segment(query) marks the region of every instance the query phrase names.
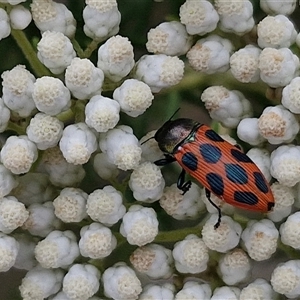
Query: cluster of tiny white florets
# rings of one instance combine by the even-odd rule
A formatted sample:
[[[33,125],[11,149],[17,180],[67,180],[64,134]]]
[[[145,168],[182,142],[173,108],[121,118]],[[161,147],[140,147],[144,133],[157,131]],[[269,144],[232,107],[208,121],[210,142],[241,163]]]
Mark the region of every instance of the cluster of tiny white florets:
[[[300,92],[299,61],[300,35],[290,16],[296,10],[297,0],[281,1],[261,0],[257,4],[249,0],[185,0],[178,9],[178,14],[144,32],[145,45],[136,49],[135,40],[121,34],[122,17],[117,0],[86,0],[81,12],[82,30],[78,32],[76,15],[64,4],[49,0],[32,0],[29,6],[25,0],[0,0],[0,41],[13,37],[31,67],[19,64],[1,73],[0,124],[0,273],[14,268],[28,271],[18,287],[22,299],[83,300],[108,298],[117,300],[202,299],[221,300],[276,299],[279,294],[289,298],[300,298],[300,260],[292,254],[300,249],[300,150],[296,142],[299,136]],[[274,209],[263,216],[259,213],[244,214],[214,194],[208,199],[206,190],[193,182],[188,190],[183,192],[179,187],[189,185],[181,175],[177,183],[159,167],[171,161],[174,153],[162,154],[165,141],[153,130],[138,139],[135,133],[148,131],[148,121],[142,116],[151,107],[157,93],[163,93],[174,86],[176,100],[176,89],[201,88],[201,96],[197,95],[213,120],[236,132],[239,139],[255,147],[247,152],[248,157],[256,164],[270,185],[275,201]],[[292,257],[272,262],[278,246]],[[30,24],[40,31],[39,39],[23,33]],[[256,275],[255,268],[267,259],[271,269]],[[220,135],[235,147],[238,142],[229,137],[227,130],[220,126]],[[153,128],[158,128],[162,121],[158,112],[153,118]],[[261,193],[264,188],[260,180],[252,179]],[[241,166],[250,165],[247,175],[251,178],[251,163],[242,161]],[[224,175],[224,189],[232,187]],[[7,49],[7,59],[11,64],[10,49]],[[196,167],[201,169],[199,155]],[[216,207],[222,211],[221,221]],[[188,138],[197,140],[196,133]],[[254,14],[261,8],[259,18]],[[260,104],[253,108],[253,100]],[[247,83],[252,91],[247,93]],[[167,109],[167,117],[173,114]]]

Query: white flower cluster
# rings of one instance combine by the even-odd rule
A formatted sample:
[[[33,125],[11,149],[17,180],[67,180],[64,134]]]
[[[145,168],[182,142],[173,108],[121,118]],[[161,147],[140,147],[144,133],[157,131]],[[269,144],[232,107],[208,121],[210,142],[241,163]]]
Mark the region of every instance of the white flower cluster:
[[[13,272],[15,268],[27,271],[21,282],[17,283],[21,299],[83,300],[108,298],[117,300],[152,299],[276,299],[280,297],[300,298],[300,260],[296,253],[300,248],[300,154],[299,138],[300,90],[300,34],[292,19],[299,11],[296,0],[281,1],[261,0],[257,3],[249,0],[194,0],[174,1],[174,10],[159,24],[151,19],[158,15],[152,10],[169,9],[165,1],[128,1],[107,0],[103,1],[85,0],[82,8],[71,1],[33,0],[28,5],[25,0],[0,0],[0,49],[1,59],[0,138],[0,272]],[[266,188],[259,172],[251,172],[252,163],[234,152],[237,142],[228,136],[227,129],[236,130],[239,139],[253,146],[247,153],[269,183],[275,202],[273,210],[264,215],[260,211],[260,201],[251,204],[258,212],[244,213],[215,195],[208,199],[206,189],[184,177],[199,169],[204,183],[216,188],[208,178],[221,164],[225,165],[218,188],[230,190],[233,195],[242,192],[250,179],[262,194]],[[232,158],[222,156],[223,147],[218,148],[219,137],[210,131],[200,140],[195,129],[187,138],[216,150],[223,159],[202,156],[183,139],[187,129],[178,132],[170,131],[165,140],[163,130],[153,131],[181,105],[178,99],[183,96],[190,99],[191,112],[199,99],[213,121],[222,124],[218,128],[222,137],[231,143]],[[176,159],[183,154],[181,163],[194,170],[188,174],[182,172],[177,183],[174,175],[181,170],[159,167]],[[217,159],[211,168],[200,166],[203,159]],[[268,260],[269,269],[252,272],[260,263]],[[238,162],[234,173],[227,169],[233,156]],[[178,134],[180,143],[174,145],[169,135]],[[215,227],[219,216],[216,207],[222,211],[221,224]],[[163,147],[171,149],[169,156],[162,153]],[[277,254],[278,244],[283,258]],[[182,186],[190,188],[186,191],[179,190]]]

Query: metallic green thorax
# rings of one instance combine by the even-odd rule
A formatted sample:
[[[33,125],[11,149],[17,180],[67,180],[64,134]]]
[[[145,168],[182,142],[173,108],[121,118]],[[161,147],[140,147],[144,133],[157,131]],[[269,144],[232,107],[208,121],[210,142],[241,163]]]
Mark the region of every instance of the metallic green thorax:
[[[173,154],[176,150],[178,146],[183,144],[188,141],[189,141],[193,138],[193,134],[200,125],[201,124],[190,119],[185,118],[181,118],[172,121],[170,120],[165,123],[156,133],[154,137],[157,142],[159,147],[164,153]]]

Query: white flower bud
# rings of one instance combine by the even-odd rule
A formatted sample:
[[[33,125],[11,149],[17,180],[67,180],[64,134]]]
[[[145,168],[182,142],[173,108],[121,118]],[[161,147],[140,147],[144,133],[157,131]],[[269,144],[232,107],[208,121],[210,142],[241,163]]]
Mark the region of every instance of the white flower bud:
[[[117,240],[112,233],[110,229],[104,226],[99,223],[91,223],[90,225],[82,227],[80,233],[81,239],[79,240],[79,244],[80,252],[82,256],[94,259],[101,259],[106,257],[110,255],[115,248],[117,244]]]
[[[73,232],[69,230],[65,231],[61,231],[55,230],[50,233],[46,238],[37,243],[34,252],[37,260],[43,268],[66,268],[71,265],[74,261],[79,255],[79,248],[77,243],[76,236]]]
[[[161,150],[159,149],[158,144],[155,140],[154,137],[156,130],[154,130],[147,133],[147,134],[140,139],[140,143],[142,151],[142,162],[148,161],[153,162],[160,159],[164,158],[164,156]]]
[[[260,133],[258,125],[258,119],[256,118],[243,118],[239,123],[237,127],[237,134],[240,140],[247,142],[248,144],[256,146],[261,144],[262,143],[266,140]]]
[[[186,236],[184,240],[175,243],[172,253],[175,261],[175,267],[178,272],[183,273],[189,273],[194,274],[203,272],[207,269],[207,265],[209,260],[208,249],[202,239],[193,234],[189,234],[191,235]]]
[[[15,174],[20,174],[27,173],[30,169],[32,165],[38,158],[38,153],[36,145],[28,139],[28,137],[24,135],[19,136],[10,136],[6,141],[2,148],[0,153],[1,161],[5,167]]]
[[[38,113],[31,119],[26,131],[28,138],[36,144],[38,149],[43,150],[53,147],[57,145],[62,135],[63,129],[63,123],[56,118],[50,116],[43,113]]]
[[[182,300],[187,299],[185,300],[192,299],[210,299],[210,298],[212,294],[211,288],[208,283],[203,283],[201,284],[195,281],[188,281],[186,282],[185,282],[182,288],[175,296],[175,300]]]
[[[188,35],[184,25],[177,21],[173,21],[169,22],[164,22],[159,24],[156,28],[150,29],[147,35],[148,40],[146,44],[146,49],[147,47],[148,52],[156,54],[164,54],[173,56],[177,56],[184,55],[190,48],[192,44],[192,37]]]
[[[174,184],[170,186],[165,188],[161,197],[159,201],[161,207],[165,210],[167,214],[178,220],[193,219],[199,217],[200,213],[203,212],[205,207],[203,201],[200,201],[201,189],[196,184],[192,184],[189,190],[182,196],[182,191],[178,189],[177,184]]]
[[[149,244],[142,247],[137,248],[130,256],[130,261],[136,271],[147,276],[152,279],[165,279],[170,277],[173,273],[173,259],[171,250],[168,249],[160,245],[156,244]]]
[[[198,34],[199,35],[204,35],[216,29],[219,20],[219,16],[212,4],[208,1],[204,0],[186,0],[184,4],[180,8],[180,12],[179,14],[180,18],[180,22],[185,25],[188,33],[192,35]]]
[[[67,162],[58,146],[48,149],[44,151],[42,159],[43,159],[43,165],[49,175],[49,179],[53,185],[61,187],[74,186],[81,182],[85,175],[85,171],[82,165],[75,165]]]
[[[8,197],[1,198],[0,201],[0,231],[7,234],[11,233],[12,231],[21,226],[22,226],[29,216],[29,212],[26,209],[24,204],[18,201],[18,199],[13,196],[6,196]]]
[[[274,150],[271,155],[271,164],[270,171],[272,176],[281,184],[291,187],[297,184],[300,180],[300,146],[288,145],[283,145]]]
[[[300,295],[300,260],[290,260],[286,262],[279,264],[274,270],[271,277],[271,284],[275,292],[280,294],[284,294],[288,298],[298,298]]]
[[[290,83],[297,73],[299,69],[299,58],[295,55],[292,52],[289,48],[282,48],[278,49],[270,48],[264,48],[261,53],[259,57],[259,63],[258,67],[260,70],[260,79],[273,88],[285,86]]]
[[[27,208],[30,214],[28,218],[22,227],[22,229],[27,230],[30,234],[42,237],[46,237],[49,233],[56,229],[61,225],[61,221],[55,216],[54,211],[54,207],[52,201],[41,204],[37,203],[32,204]]]
[[[11,172],[7,169],[1,164],[0,165],[0,199],[9,194],[18,184]]]
[[[129,182],[129,186],[133,193],[134,198],[139,201],[150,203],[154,202],[161,198],[165,185],[165,181],[163,177],[159,167],[154,164],[149,162],[146,162],[139,165],[131,174]]]
[[[242,249],[236,248],[222,256],[219,260],[218,269],[218,273],[219,271],[221,277],[225,284],[230,285],[235,285],[245,280],[250,276],[251,266],[250,260],[246,253]]]
[[[95,171],[98,175],[100,177],[103,179],[107,180],[111,178],[115,178],[118,176],[119,172],[119,170],[116,165],[111,162],[107,154],[105,153],[97,153],[94,158],[93,166]]]
[[[245,248],[247,252],[252,259],[256,261],[260,261],[265,260],[270,258],[277,248],[277,244],[279,233],[272,221],[265,219],[259,221],[253,220],[248,222],[247,226],[244,230],[241,237]]]
[[[9,17],[7,13],[4,9],[0,8],[0,40],[9,36],[11,32],[11,29],[9,21]]]
[[[215,289],[211,298],[209,299],[212,300],[239,300],[240,290],[239,288],[235,287],[222,286]]]
[[[232,32],[241,35],[245,34],[247,32],[251,31],[255,24],[253,17],[253,7],[251,1],[247,0],[240,1],[232,0],[215,0],[215,6],[220,18],[220,27],[223,31]]]
[[[70,38],[74,37],[76,29],[76,21],[71,11],[67,9],[67,8],[64,4],[55,2],[51,0],[42,0],[44,1],[37,0],[33,0],[30,6],[32,14],[33,19],[36,26],[42,33],[48,30],[64,33],[63,34]]]
[[[16,5],[21,4],[19,3],[27,1],[25,0],[1,0],[0,2],[3,3],[7,3],[13,6]]]
[[[10,23],[13,29],[19,30],[23,30],[31,23],[32,19],[32,15],[30,11],[22,5],[15,5],[10,12],[9,16],[10,18]]]
[[[242,289],[240,295],[239,300],[248,300],[256,296],[262,299],[276,299],[275,293],[272,288],[268,281],[265,281],[267,280],[261,278],[257,278],[257,279]]]
[[[14,268],[28,271],[35,267],[38,263],[35,258],[34,255],[34,249],[36,245],[36,241],[34,236],[28,235],[24,235],[22,232],[21,234],[15,235],[14,236],[17,241],[19,245],[19,249],[14,266]],[[1,238],[0,240],[0,245],[1,243]]]
[[[104,287],[104,293],[107,297],[115,299],[132,300],[138,299],[139,294],[142,292],[142,288],[141,283],[134,271],[123,263],[118,263],[111,267],[106,269],[103,274],[102,279]]]
[[[0,272],[5,272],[9,270],[15,263],[19,249],[19,244],[15,238],[8,236],[0,231],[0,253],[1,257],[0,264]]]
[[[88,195],[85,192],[78,188],[64,188],[60,193],[58,197],[53,200],[53,203],[55,211],[55,215],[65,223],[75,222],[79,222],[83,220],[86,216],[86,203]]]
[[[289,143],[295,138],[299,131],[299,125],[297,120],[295,116],[281,105],[276,105],[278,106],[273,106],[265,108],[258,120],[258,128],[261,135],[268,140],[269,143],[274,144]]]
[[[19,287],[22,299],[26,300],[35,299],[44,299],[56,293],[60,290],[63,276],[63,271],[59,269],[55,269],[51,270],[43,268],[39,265],[28,271],[24,278],[22,279],[22,283]]]
[[[99,288],[100,273],[98,269],[94,266],[89,264],[74,264],[68,271],[63,280],[63,292],[71,299],[86,300],[93,296],[97,292]]]
[[[261,52],[259,48],[252,45],[248,45],[245,47],[240,49],[231,55],[230,60],[230,70],[233,76],[239,81],[244,83],[255,82],[259,81],[259,71],[258,66],[259,56]]]
[[[85,121],[88,126],[95,129],[98,132],[106,132],[110,129],[114,128],[117,124],[120,118],[119,111],[120,113],[120,106],[118,102],[106,97],[99,95],[97,95],[92,97],[85,107]]]
[[[206,245],[209,249],[224,253],[234,248],[238,245],[242,231],[242,228],[240,224],[234,221],[228,216],[222,216],[221,223],[217,229],[214,228],[218,218],[218,214],[213,214],[206,222],[202,230],[202,234],[203,240]]]
[[[295,199],[294,190],[290,187],[284,186],[277,182],[276,182],[271,185],[271,189],[274,196],[275,201],[275,205],[272,211],[268,213],[268,218],[272,220],[274,222],[278,222],[290,215]]]
[[[293,23],[285,16],[281,14],[274,16],[267,16],[257,24],[257,32],[258,38],[257,42],[260,47],[263,48],[269,47],[274,48],[281,48],[285,47],[289,48],[295,42],[297,35],[297,31],[296,31]]]
[[[280,227],[280,231],[281,239],[282,243],[291,247],[298,250],[300,249],[300,212],[296,212],[292,214],[287,218],[287,219]]]
[[[169,283],[165,283],[164,285],[160,286],[161,285],[149,284],[143,287],[143,292],[140,294],[138,299],[141,300],[160,299],[174,299],[174,292],[175,288],[174,285],[173,285]]]
[[[193,69],[199,72],[203,72],[207,74],[212,74],[218,72],[225,72],[229,69],[229,65],[230,53],[233,47],[230,41],[226,39],[221,38],[215,35],[202,39],[198,40],[196,44],[188,51],[186,56],[188,59],[189,63]]]
[[[135,136],[131,127],[125,125],[121,125],[114,128],[105,133],[100,134],[99,148],[107,155],[110,162],[116,165],[119,169],[124,170],[134,169],[138,166],[141,159],[141,149],[138,140]]]
[[[102,45],[98,48],[98,57],[97,66],[104,72],[105,76],[114,82],[117,82],[129,74],[135,63],[134,58],[133,46],[132,45],[128,38],[117,35],[110,38]]]
[[[296,4],[297,0],[282,1],[266,0],[260,0],[260,8],[267,14],[273,15],[280,14],[288,15],[292,14],[296,7]]]
[[[119,26],[121,19],[121,15],[118,9],[116,0],[100,1],[86,0],[86,5],[83,11],[84,27],[84,31],[86,35],[94,40],[98,41],[102,41],[106,39],[111,36],[115,35],[119,30]]]
[[[174,55],[174,57],[168,56],[164,54],[159,54],[155,55],[146,55],[142,56],[136,64],[135,73],[134,77],[139,80],[143,81],[150,87],[152,92],[156,93],[162,90],[162,89],[170,87],[179,83],[183,77],[184,73],[184,62]]]
[[[35,108],[35,104],[32,98],[33,86],[35,81],[35,77],[31,73],[24,68],[26,67],[22,65],[18,65],[9,71],[4,71],[1,76],[3,80],[2,84],[3,88],[3,94],[2,98],[5,104],[9,109],[18,113],[22,117],[28,117]]]
[[[54,74],[60,74],[70,65],[72,60],[76,55],[71,42],[67,36],[60,32],[52,31],[45,31],[42,35],[41,39],[37,45],[38,50],[37,55],[40,61]]]
[[[242,93],[236,90],[230,91],[222,86],[211,86],[204,90],[201,96],[201,101],[205,103],[205,107],[209,112],[211,118],[222,123],[225,127],[232,128],[236,127],[241,120],[247,117],[250,117],[252,113],[252,107],[250,103],[244,96]]]
[[[96,137],[94,133],[84,122],[69,125],[63,130],[63,134],[59,143],[60,149],[67,162],[77,165],[86,163],[90,158],[91,154],[97,150],[97,144]]]
[[[81,100],[90,98],[93,96],[101,93],[104,79],[104,74],[102,70],[94,66],[92,62],[88,59],[82,59],[75,57],[71,62],[71,63],[67,68],[65,74],[65,83],[67,87],[71,92],[74,97]]]
[[[2,98],[0,98],[0,133],[5,131],[8,125],[10,118],[11,114],[9,109],[6,107]]]
[[[156,213],[153,208],[144,207],[139,205],[134,205],[129,208],[129,210],[124,214],[120,229],[120,233],[126,238],[129,244],[134,245],[142,246],[152,242],[158,233],[158,222]]]
[[[100,222],[107,226],[111,226],[115,224],[125,215],[126,209],[123,203],[122,193],[118,191],[112,186],[106,186],[102,189],[95,190],[90,194],[88,195],[86,207],[87,213],[93,221]]]
[[[300,104],[299,100],[300,94],[300,77],[294,77],[291,82],[283,88],[282,93],[282,97],[281,101],[282,105],[288,109],[293,113],[298,114],[300,113]]]
[[[123,82],[121,86],[115,89],[113,95],[113,99],[117,101],[120,104],[121,110],[131,117],[136,117],[144,113],[148,107],[150,107],[154,98],[152,94],[149,86],[143,82],[135,79],[128,79]]]
[[[71,105],[71,96],[69,90],[66,88],[61,80],[57,78],[46,76],[37,79],[34,85],[33,92],[32,96],[36,106],[40,111],[45,113],[49,115],[56,115],[68,109]]]

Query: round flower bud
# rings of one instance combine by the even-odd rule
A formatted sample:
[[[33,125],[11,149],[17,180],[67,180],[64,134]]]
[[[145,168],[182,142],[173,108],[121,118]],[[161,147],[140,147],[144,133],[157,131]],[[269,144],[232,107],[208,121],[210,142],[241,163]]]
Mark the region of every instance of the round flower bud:
[[[211,118],[222,123],[225,127],[232,128],[236,127],[241,120],[248,117],[252,114],[252,110],[250,102],[240,92],[235,90],[231,91],[222,86],[211,86],[204,90],[201,96],[201,101],[205,103],[205,107],[209,112]]]
[[[97,66],[104,72],[105,76],[114,82],[117,82],[129,74],[135,63],[134,56],[133,47],[128,39],[128,38],[117,35],[110,38],[102,45],[98,48],[98,57]]]
[[[191,35],[199,34],[197,35],[204,35],[216,29],[219,20],[219,16],[214,7],[209,1],[203,0],[186,0],[184,4],[180,8],[180,12],[179,14],[180,18],[180,22],[186,26],[186,31]]]
[[[38,153],[36,145],[28,139],[28,137],[24,135],[19,136],[10,136],[6,141],[1,150],[0,155],[1,160],[2,164],[14,174],[20,174],[27,173],[30,169],[32,165],[38,158]]]
[[[140,139],[140,143],[142,151],[142,162],[148,161],[153,162],[160,159],[164,158],[164,156],[161,150],[159,149],[158,144],[155,140],[154,137],[156,130],[154,130],[147,133],[147,134]]]
[[[278,106],[273,106],[265,108],[258,120],[258,126],[259,132],[263,137],[267,139],[269,143],[273,144],[288,143],[294,139],[298,133],[300,128],[297,120],[295,116],[281,105],[276,105]]]
[[[150,88],[153,93],[157,93],[163,89],[173,86],[179,83],[183,77],[184,73],[184,62],[174,55],[174,57],[168,56],[164,54],[158,54],[154,55],[146,55],[142,56],[136,64],[134,77],[139,80],[145,82]]]
[[[129,244],[134,245],[142,246],[152,242],[158,233],[158,222],[156,213],[153,208],[149,208],[138,205],[134,205],[129,208],[127,213],[123,217],[120,229],[120,233],[126,238]]]
[[[297,33],[292,22],[284,15],[279,14],[275,16],[267,16],[257,24],[257,32],[258,38],[257,42],[260,47],[263,48],[269,47],[274,48],[281,48],[285,47],[289,48],[294,43],[296,39]]]
[[[15,5],[10,12],[9,16],[10,18],[10,23],[13,29],[19,30],[23,30],[31,23],[32,19],[32,10],[31,12],[22,5]]]
[[[34,84],[33,92],[32,96],[36,106],[40,111],[53,116],[58,114],[68,109],[71,105],[71,98],[69,90],[66,88],[61,80],[57,78],[46,76],[42,76],[44,77],[38,78]]]
[[[244,230],[241,237],[245,248],[247,252],[252,259],[256,261],[260,261],[265,260],[270,258],[277,248],[277,244],[279,233],[274,224],[274,223],[266,219],[258,221],[254,220],[248,222],[247,226]]]
[[[0,165],[0,199],[9,194],[18,184],[11,172],[7,169],[1,164]]]
[[[280,294],[284,294],[288,298],[298,298],[300,295],[300,260],[290,260],[286,262],[279,264],[274,270],[271,277],[271,284],[274,291]]]
[[[78,188],[64,188],[60,193],[58,197],[53,200],[53,204],[55,209],[55,215],[65,223],[75,222],[79,222],[83,220],[86,216],[86,203],[88,195],[85,192]]]
[[[266,140],[260,133],[258,125],[258,119],[256,118],[243,118],[239,123],[237,129],[237,134],[240,140],[247,142],[248,144],[256,146],[261,144],[262,143]]]
[[[24,68],[26,67],[22,65],[18,65],[9,71],[4,71],[1,76],[3,80],[2,84],[3,88],[2,90],[3,94],[2,98],[4,103],[9,109],[18,113],[22,117],[28,117],[32,112],[35,108],[35,104],[32,98],[33,86],[35,81],[35,77],[31,73]]]
[[[146,202],[151,203],[161,198],[165,185],[165,181],[163,177],[159,167],[154,164],[149,162],[146,162],[139,165],[131,174],[129,182],[129,186],[133,193],[134,198],[138,201]]]
[[[0,133],[5,131],[8,125],[10,118],[11,114],[9,109],[8,109],[4,103],[3,99],[1,97],[0,100]]]
[[[38,53],[37,51],[37,56],[42,63],[54,74],[60,74],[70,65],[72,60],[76,55],[71,42],[67,36],[60,32],[54,31],[45,31],[42,35],[41,39],[37,45]]]
[[[63,291],[69,299],[88,299],[94,295],[98,291],[99,287],[100,273],[98,269],[94,266],[89,264],[74,264],[68,271],[68,272],[63,279]]]
[[[211,298],[209,299],[212,300],[239,300],[240,290],[239,288],[235,287],[222,286],[215,289]]]
[[[175,267],[179,273],[189,273],[194,274],[202,272],[206,270],[208,261],[209,260],[208,249],[202,239],[197,237],[196,235],[191,234],[186,236],[184,240],[175,243],[172,253],[174,258],[175,263]]]
[[[0,253],[1,257],[0,264],[0,272],[5,272],[9,270],[15,263],[19,249],[19,244],[16,239],[5,234],[1,232],[0,233]]]
[[[273,88],[281,87],[285,86],[290,83],[295,76],[299,69],[299,58],[291,52],[290,48],[282,48],[278,49],[270,48],[264,48],[261,53],[259,57],[259,63],[258,67],[260,71],[260,76],[261,80]]]
[[[90,158],[91,154],[97,150],[97,144],[96,137],[94,133],[84,122],[69,125],[63,130],[63,134],[60,140],[59,145],[61,151],[67,162],[77,165],[86,163]]]
[[[113,95],[113,99],[117,101],[120,104],[121,110],[131,117],[136,117],[144,113],[146,109],[150,107],[154,98],[152,94],[149,86],[143,82],[135,79],[128,79],[123,82],[121,86],[115,89]]]
[[[291,82],[283,88],[282,93],[282,97],[281,102],[284,107],[288,109],[293,113],[296,114],[300,114],[300,104],[299,100],[300,94],[300,77],[294,77]]]
[[[282,1],[266,0],[260,0],[260,7],[266,14],[275,15],[279,14],[288,15],[292,14],[296,7],[296,4],[297,0]]]
[[[203,201],[199,201],[201,194],[201,190],[198,185],[192,184],[189,190],[183,195],[181,190],[178,189],[177,184],[174,184],[170,186],[165,188],[161,197],[159,201],[161,207],[165,210],[167,214],[178,220],[193,219],[199,217],[201,211],[202,213],[205,207]]]
[[[175,300],[192,299],[210,299],[210,298],[212,294],[211,287],[206,283],[202,283],[202,284],[195,281],[189,281],[185,282],[182,288],[175,296]]]
[[[26,131],[28,138],[36,144],[39,150],[44,150],[53,147],[57,145],[62,135],[63,129],[63,122],[59,121],[57,118],[47,115],[43,113],[38,113],[31,119]]]
[[[119,30],[119,26],[121,19],[121,15],[118,9],[116,0],[101,1],[85,0],[86,5],[83,11],[84,27],[84,33],[89,37],[99,42],[104,40],[111,36],[115,35]]]
[[[188,35],[184,25],[177,21],[172,21],[170,22],[164,22],[159,24],[156,28],[150,29],[147,35],[148,40],[146,44],[147,50],[152,53],[157,54],[164,54],[173,56],[177,56],[184,55],[188,51],[192,44],[192,37]]]
[[[73,96],[80,100],[87,99],[91,98],[93,96],[101,93],[104,79],[104,74],[102,70],[94,66],[92,62],[88,59],[82,59],[75,57],[71,62],[71,63],[67,68],[65,74],[65,83],[67,87],[71,92]]]
[[[254,281],[242,289],[240,295],[239,300],[248,300],[254,297],[253,296],[253,295],[257,295],[260,299],[276,299],[275,293],[268,281],[264,280],[266,279],[259,278]]]
[[[4,9],[0,8],[0,40],[9,36],[11,32],[11,29],[9,21],[9,17],[7,13]]]
[[[33,0],[30,6],[33,19],[36,26],[42,33],[48,30],[51,30],[56,32],[60,32],[64,34],[70,38],[74,37],[76,29],[76,21],[71,11],[67,9],[67,8],[64,4],[60,3],[50,0],[45,0],[41,1],[37,0]]]
[[[218,215],[214,213],[206,222],[202,230],[202,234],[203,240],[206,245],[209,249],[224,253],[234,248],[238,245],[240,239],[241,231],[242,233],[242,228],[240,224],[234,221],[228,216],[222,216],[221,223],[217,229],[214,227],[217,221]]]
[[[175,289],[174,285],[173,285],[169,283],[165,283],[164,285],[160,286],[161,285],[149,284],[143,287],[143,292],[140,294],[138,299],[140,300],[159,299],[174,299],[174,291]]]
[[[55,230],[50,233],[46,238],[37,243],[34,252],[37,260],[43,268],[66,268],[71,265],[74,261],[79,255],[79,248],[77,243],[76,236],[73,232],[69,230],[65,231],[61,231]]]
[[[117,240],[112,233],[110,229],[104,226],[99,223],[91,223],[90,225],[82,227],[80,231],[80,237],[79,244],[80,252],[82,256],[94,259],[101,259],[106,257],[110,255],[115,248],[117,244]]]
[[[86,209],[87,213],[93,221],[100,222],[107,226],[111,226],[115,224],[125,215],[126,209],[123,203],[122,193],[118,191],[112,186],[106,186],[102,189],[95,190],[90,194],[88,196],[86,205]]]
[[[98,175],[100,177],[103,179],[108,180],[111,178],[116,178],[118,175],[120,170],[118,169],[116,165],[111,162],[107,154],[105,153],[97,153],[94,158],[93,166],[95,171]]]
[[[291,187],[297,184],[300,180],[300,146],[288,145],[283,145],[274,150],[271,155],[271,164],[270,171],[272,176],[281,184]]]
[[[152,279],[165,279],[170,277],[173,273],[173,259],[171,250],[168,249],[160,245],[156,244],[149,244],[142,247],[137,248],[130,256],[130,261],[136,271],[147,276]]]
[[[296,212],[292,214],[291,214],[284,223],[280,226],[280,230],[281,240],[283,244],[290,246],[297,250],[300,249],[300,212]]]

